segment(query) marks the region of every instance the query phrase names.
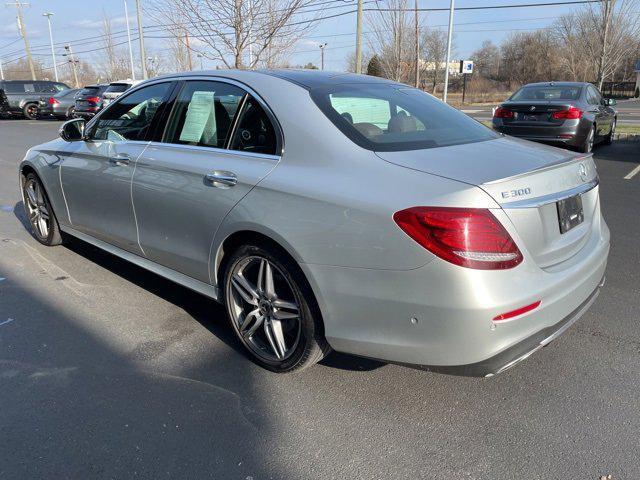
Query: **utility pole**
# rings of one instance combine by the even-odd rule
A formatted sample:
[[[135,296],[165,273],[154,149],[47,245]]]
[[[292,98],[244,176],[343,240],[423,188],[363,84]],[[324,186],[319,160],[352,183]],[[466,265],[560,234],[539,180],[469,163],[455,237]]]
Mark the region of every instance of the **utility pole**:
[[[6,3],[7,6],[15,6],[17,10],[17,17],[19,25],[20,33],[23,38],[25,46],[25,51],[26,55],[32,78],[32,80],[36,80],[35,70],[31,53],[28,39],[22,13],[22,6],[29,6],[29,3],[22,3],[18,0],[17,0],[12,3]]]
[[[141,13],[140,0],[136,0],[137,22],[138,30],[139,34],[140,54],[141,58],[142,74],[144,80],[148,78],[146,63],[146,55],[144,43],[144,35],[143,30]]]
[[[319,46],[321,53],[321,70],[324,70],[324,50],[327,45],[326,41],[325,43],[319,45]]]
[[[198,53],[197,56],[200,60],[200,70],[204,70],[203,65],[203,61],[204,55],[200,53]]]
[[[128,11],[127,0],[124,0],[125,17],[126,23],[128,43],[129,55],[130,59],[131,77],[132,80],[135,81],[135,67],[134,62],[132,45],[130,29],[129,16]]]
[[[42,13],[43,16],[47,17],[49,32],[51,49],[52,59],[54,71],[55,81],[58,83],[59,79],[57,67],[54,47],[52,33],[51,18],[54,14],[50,12]]]
[[[71,64],[74,78],[75,88],[79,88],[79,84],[78,80],[76,60],[73,53],[72,48],[70,44],[64,46],[64,48],[68,53],[64,55],[69,57],[69,61]]]
[[[420,84],[419,65],[420,57],[419,44],[420,46],[419,37],[419,29],[418,6],[418,0],[414,0],[414,9],[415,43],[415,87],[419,88]]]
[[[356,38],[356,73],[361,75],[362,71],[362,28],[363,6],[363,0],[358,0],[357,13]]]
[[[2,65],[2,59],[0,56],[0,80],[4,80],[4,73]]]
[[[452,35],[453,26],[454,10],[454,0],[450,0],[449,22],[447,48],[445,70],[444,90],[443,95],[443,100],[446,104],[447,100],[448,87],[449,73],[449,68],[451,51]]]

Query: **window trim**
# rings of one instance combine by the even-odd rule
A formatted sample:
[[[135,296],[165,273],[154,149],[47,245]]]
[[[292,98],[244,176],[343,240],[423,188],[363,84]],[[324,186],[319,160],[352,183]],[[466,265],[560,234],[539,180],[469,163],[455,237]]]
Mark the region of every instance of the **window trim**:
[[[135,93],[140,89],[159,84],[166,83],[169,85],[167,92],[163,98],[161,107],[152,120],[150,128],[145,139],[146,140],[136,140],[139,142],[149,142],[150,134],[155,131],[155,124],[158,118],[160,118],[164,110],[164,107],[171,98],[174,91],[176,80],[174,79],[158,79],[157,81],[145,82],[138,85],[134,88],[129,89],[122,95],[121,95],[107,106],[99,111],[85,126],[85,131],[89,132],[86,141],[92,142],[97,141],[105,141],[92,139],[88,136],[94,134],[94,128],[101,117],[111,108],[119,103],[129,96]],[[133,140],[126,140],[129,142]]]
[[[259,95],[248,85],[240,81],[224,77],[213,75],[209,76],[197,75],[190,76],[171,77],[171,80],[178,81],[181,86],[179,90],[181,91],[183,85],[190,81],[205,81],[225,83],[235,86],[243,90],[247,94],[251,95],[262,107],[273,126],[276,136],[276,150],[275,154],[257,154],[250,152],[245,152],[228,148],[221,149],[217,147],[195,146],[169,143],[165,138],[168,121],[172,116],[175,105],[175,101],[173,102],[169,116],[164,121],[162,141],[153,143],[159,143],[167,145],[176,145],[180,147],[186,147],[197,148],[220,151],[227,151],[236,154],[252,154],[249,156],[260,158],[279,158],[284,154],[285,148],[285,140],[283,130],[277,118],[269,106],[260,95]],[[237,124],[234,117],[234,130],[230,130],[230,140],[235,132],[235,128]],[[235,116],[238,116],[240,108]]]

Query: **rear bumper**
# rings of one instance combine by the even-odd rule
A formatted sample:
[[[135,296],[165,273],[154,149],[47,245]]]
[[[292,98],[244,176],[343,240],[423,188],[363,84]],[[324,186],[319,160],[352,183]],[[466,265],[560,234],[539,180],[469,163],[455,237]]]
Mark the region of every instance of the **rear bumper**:
[[[578,147],[585,141],[590,128],[584,128],[580,121],[571,122],[567,120],[563,126],[546,126],[520,125],[514,126],[505,124],[499,119],[493,119],[493,126],[494,130],[507,135],[528,140],[551,144]]]
[[[440,372],[484,376],[497,373],[517,363],[558,336],[584,313],[595,299],[605,273],[609,249],[609,231],[602,219],[594,229],[588,243],[573,257],[560,265],[541,270],[529,257],[517,268],[501,271],[488,271],[465,269],[436,258],[424,266],[414,270],[400,271],[348,268],[306,264],[301,265],[314,290],[323,315],[326,339],[334,350]],[[538,301],[542,302],[538,308],[508,321],[493,322],[495,316]]]

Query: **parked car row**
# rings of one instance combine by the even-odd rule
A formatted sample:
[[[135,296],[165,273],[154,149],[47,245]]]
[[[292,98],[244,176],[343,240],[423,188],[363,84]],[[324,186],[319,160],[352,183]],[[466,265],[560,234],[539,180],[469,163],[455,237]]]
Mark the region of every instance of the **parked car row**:
[[[129,80],[119,81],[108,84],[101,84],[89,85],[81,89],[72,89],[67,85],[61,82],[43,81],[30,81],[11,80],[7,81],[0,81],[0,116],[15,116],[33,119],[51,117],[62,119],[68,119],[78,117],[87,119],[92,117],[103,108],[137,82]]]

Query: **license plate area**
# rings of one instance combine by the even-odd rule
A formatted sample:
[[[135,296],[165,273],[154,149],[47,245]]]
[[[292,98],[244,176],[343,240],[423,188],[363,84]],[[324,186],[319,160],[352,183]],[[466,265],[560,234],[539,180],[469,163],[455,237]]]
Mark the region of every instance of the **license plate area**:
[[[580,224],[584,221],[584,216],[582,199],[581,195],[576,195],[556,202],[559,223],[560,233],[563,234]]]

